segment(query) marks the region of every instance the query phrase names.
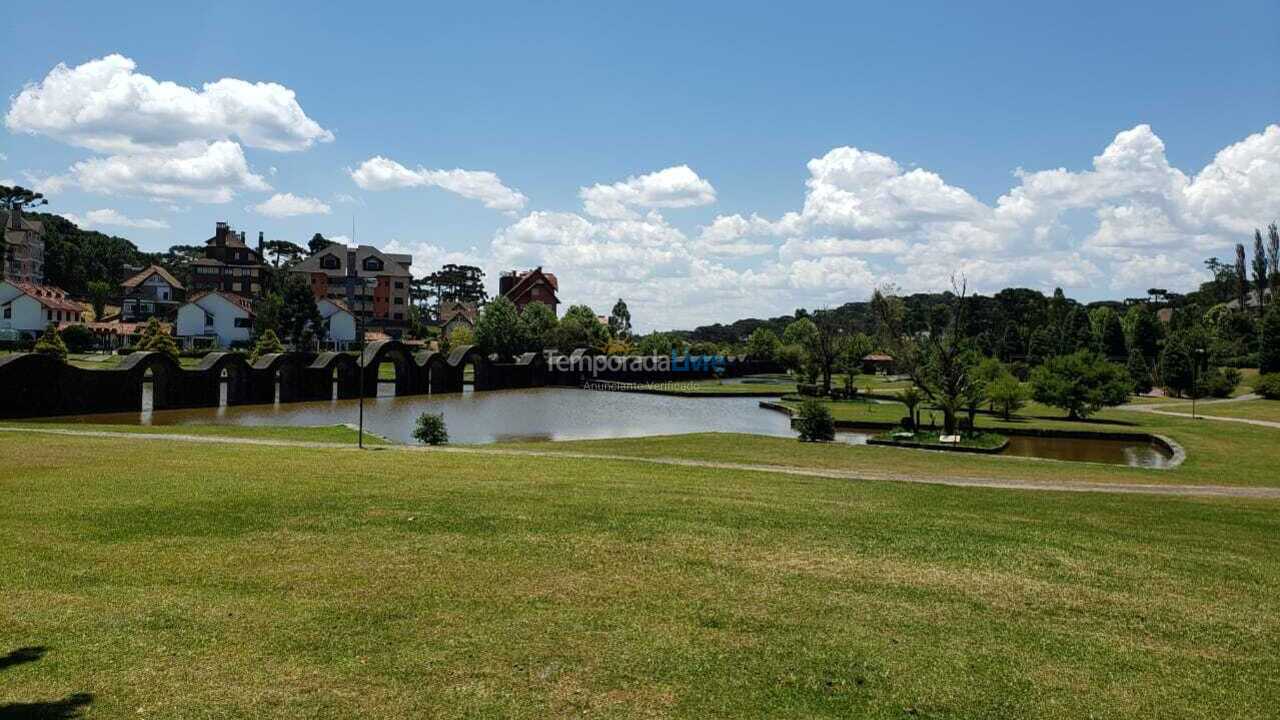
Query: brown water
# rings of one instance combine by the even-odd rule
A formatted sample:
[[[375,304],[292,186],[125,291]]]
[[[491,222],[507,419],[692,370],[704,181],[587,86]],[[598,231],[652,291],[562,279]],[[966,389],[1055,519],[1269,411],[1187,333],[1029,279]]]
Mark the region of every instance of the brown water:
[[[563,388],[546,388],[394,397],[392,384],[381,383],[378,397],[365,399],[365,429],[405,444],[414,442],[411,433],[419,413],[443,413],[452,442],[472,444],[519,440],[579,440],[710,432],[744,433],[795,438],[788,416],[758,407],[760,398],[713,397],[695,398]],[[105,414],[58,419],[75,422],[179,426],[184,425],[297,426],[356,424],[358,416],[358,400],[337,400],[329,401]],[[1167,467],[1171,459],[1165,448],[1146,442],[1052,437],[1011,437],[1007,455],[1149,467]],[[854,430],[838,432],[836,441],[860,445],[879,430]]]

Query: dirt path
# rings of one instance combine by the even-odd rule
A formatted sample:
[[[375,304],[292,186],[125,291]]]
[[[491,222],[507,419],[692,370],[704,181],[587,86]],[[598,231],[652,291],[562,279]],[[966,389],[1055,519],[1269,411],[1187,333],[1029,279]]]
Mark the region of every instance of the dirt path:
[[[1280,422],[1254,419],[1212,415],[1201,412],[1199,408],[1209,406],[1261,399],[1261,395],[1247,394],[1232,398],[1213,400],[1198,401],[1195,419],[1240,423],[1264,427],[1280,429]],[[1182,403],[1133,405],[1126,406],[1120,409],[1174,417],[1191,418],[1191,412],[1175,412],[1170,408],[1190,408],[1190,402]]]
[[[1182,485],[1045,481],[985,478],[921,476],[863,470],[859,471],[706,461],[675,458],[650,458],[613,454],[468,447],[433,447],[389,445],[366,448],[371,451],[446,453],[517,457],[560,458],[639,463],[668,466],[769,473],[796,476],[848,480],[900,482],[967,487],[1043,491],[1142,494],[1184,497],[1230,497],[1280,500],[1280,488],[1267,488],[1203,485]],[[76,430],[56,428],[10,427],[0,426],[0,432],[155,441],[185,442],[226,445],[320,448],[355,451],[353,445],[327,442],[197,435]]]

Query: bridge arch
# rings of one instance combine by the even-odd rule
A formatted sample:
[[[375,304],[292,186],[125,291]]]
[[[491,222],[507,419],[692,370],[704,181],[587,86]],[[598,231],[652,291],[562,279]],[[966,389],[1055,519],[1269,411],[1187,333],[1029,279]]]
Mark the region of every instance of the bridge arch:
[[[222,390],[225,386],[225,404],[229,406],[251,403],[253,385],[251,368],[246,358],[242,353],[230,352],[213,352],[205,356],[197,366],[187,373],[199,376],[208,396],[202,404],[215,407],[221,405],[223,396]]]
[[[365,396],[376,396],[379,379],[379,371],[382,364],[388,362],[393,365],[395,376],[395,396],[417,394],[423,391],[419,389],[425,384],[419,382],[419,365],[415,361],[412,351],[408,346],[397,340],[381,340],[367,345],[361,357],[360,365],[365,375]]]
[[[117,372],[123,373],[129,391],[139,399],[139,407],[145,410],[144,396],[147,382],[151,383],[151,410],[160,410],[184,406],[183,398],[186,385],[183,381],[183,372],[177,361],[167,354],[153,351],[133,352],[125,357],[117,367]]]
[[[359,391],[359,367],[357,359],[351,354],[344,352],[325,352],[320,354],[306,370],[306,395],[308,400],[324,400],[357,398]]]

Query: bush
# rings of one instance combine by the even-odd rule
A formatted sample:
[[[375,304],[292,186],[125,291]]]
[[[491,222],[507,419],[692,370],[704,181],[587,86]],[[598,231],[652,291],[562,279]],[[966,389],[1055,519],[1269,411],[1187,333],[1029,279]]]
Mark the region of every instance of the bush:
[[[67,354],[67,347],[55,327],[56,326],[50,325],[45,332],[36,342],[33,349],[35,353],[48,355],[56,357],[61,360],[65,361]]]
[[[1010,373],[1006,373],[987,385],[987,397],[993,408],[999,411],[1005,420],[1009,420],[1013,414],[1022,409],[1030,398],[1031,393],[1027,387],[1020,382]]]
[[[1270,400],[1280,400],[1280,373],[1270,373],[1260,377],[1254,388],[1255,392],[1264,398]]]
[[[1197,392],[1197,397],[1229,398],[1242,381],[1243,377],[1241,372],[1234,368],[1212,368],[1199,378]]]
[[[285,348],[273,330],[267,328],[259,337],[250,355],[250,362],[254,361],[265,355],[285,352]]]
[[[1031,379],[1034,400],[1044,404],[1066,410],[1072,420],[1086,418],[1100,409],[1125,404],[1133,387],[1133,381],[1124,367],[1110,362],[1091,351],[1079,351],[1070,355],[1054,357],[1032,372]]]
[[[835,436],[835,427],[833,418],[828,407],[823,403],[815,399],[807,399],[801,403],[795,424],[800,440],[806,442],[833,441]]]
[[[801,396],[810,397],[820,397],[822,394],[820,386],[816,384],[804,383],[799,383],[797,386],[797,391]]]
[[[448,434],[443,414],[422,413],[418,418],[413,433],[413,437],[422,443],[430,445],[440,445],[448,442]]]
[[[96,338],[93,332],[85,325],[68,325],[59,333],[69,352],[76,353],[82,353],[91,350],[96,344]]]

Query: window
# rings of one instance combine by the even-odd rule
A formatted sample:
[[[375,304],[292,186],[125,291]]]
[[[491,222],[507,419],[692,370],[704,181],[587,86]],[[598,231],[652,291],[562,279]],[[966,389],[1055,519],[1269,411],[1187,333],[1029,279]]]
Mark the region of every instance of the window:
[[[250,318],[234,318],[234,327],[239,328],[248,328],[252,327],[252,322]]]
[[[396,320],[402,320],[403,318],[403,314],[398,312],[396,314],[395,312],[393,318]]]
[[[396,281],[394,284],[395,289],[402,290],[405,286],[403,281]]]
[[[405,300],[401,297],[398,296],[394,298],[394,304],[399,305],[403,305]]]
[[[368,257],[363,262],[363,267],[365,271],[379,272],[384,269],[384,265],[382,261],[375,257]]]
[[[12,319],[12,305],[5,305],[3,309],[3,319],[7,320]]]
[[[334,254],[325,254],[320,259],[320,267],[327,270],[340,269],[340,261]]]

